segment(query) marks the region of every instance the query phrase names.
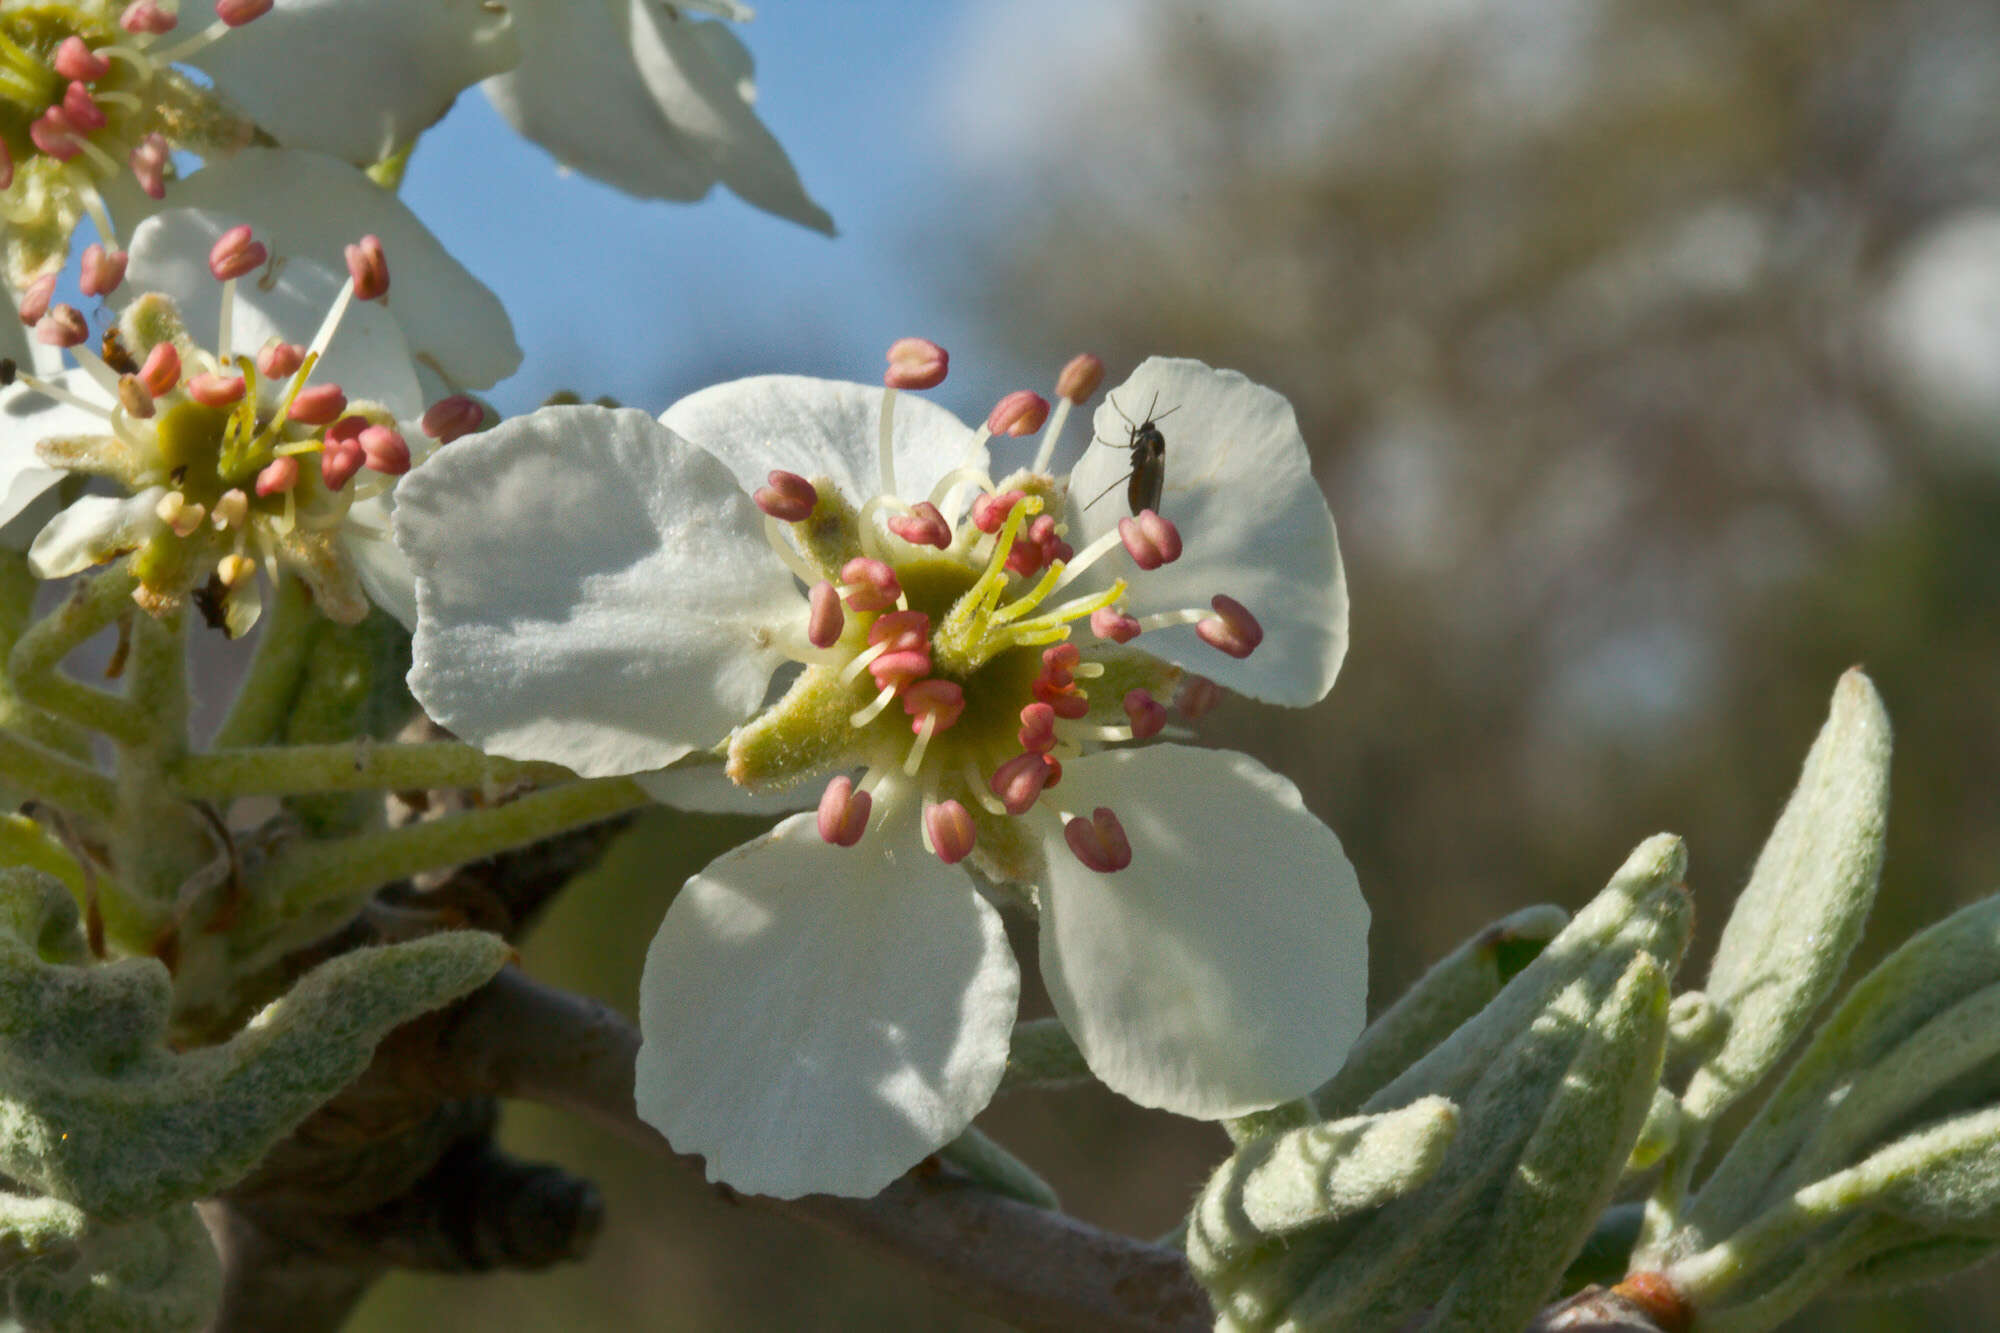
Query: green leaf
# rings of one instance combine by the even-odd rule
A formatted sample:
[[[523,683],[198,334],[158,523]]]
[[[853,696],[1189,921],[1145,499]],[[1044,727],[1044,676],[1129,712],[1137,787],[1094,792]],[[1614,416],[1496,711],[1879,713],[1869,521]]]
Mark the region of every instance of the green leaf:
[[[156,1216],[116,1225],[90,1227],[69,1245],[20,1266],[6,1276],[15,1316],[27,1327],[45,1333],[197,1333],[208,1326],[218,1307],[221,1289],[220,1269],[209,1235],[192,1205],[181,1204]]]

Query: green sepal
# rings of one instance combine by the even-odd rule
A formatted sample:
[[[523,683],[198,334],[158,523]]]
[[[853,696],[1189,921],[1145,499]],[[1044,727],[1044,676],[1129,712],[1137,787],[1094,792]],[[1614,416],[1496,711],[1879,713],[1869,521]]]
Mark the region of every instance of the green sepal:
[[[939,1150],[939,1157],[963,1171],[976,1183],[989,1191],[1047,1210],[1060,1210],[1060,1202],[1055,1190],[1027,1164],[975,1127],[968,1127],[962,1134]]]
[[[220,1303],[221,1270],[209,1235],[192,1204],[181,1204],[155,1215],[120,1224],[90,1227],[72,1242],[8,1272],[6,1286],[16,1318],[39,1333],[195,1333],[208,1327]]]
[[[1567,913],[1551,904],[1521,910],[1490,924],[1433,966],[1356,1040],[1340,1070],[1311,1098],[1323,1116],[1347,1116],[1492,1001],[1509,981],[1531,963],[1570,921]]]
[[[843,682],[839,670],[809,665],[778,701],[738,729],[729,740],[728,777],[752,791],[782,790],[843,761],[861,762],[854,753],[857,731],[848,721],[853,713],[869,704],[875,695],[872,679],[865,674]]]
[[[1806,1028],[1814,1012],[1833,988],[1861,934],[1878,885],[1885,848],[1891,739],[1888,716],[1874,687],[1860,670],[1849,670],[1836,686],[1828,718],[1807,756],[1799,782],[1766,843],[1724,930],[1704,988],[1712,1004],[1728,1017],[1728,1029],[1718,1048],[1697,1068],[1682,1099],[1690,1118],[1707,1122],[1765,1075]]]
[[[512,954],[503,940],[476,932],[455,932],[342,955],[317,967],[225,1043],[176,1054],[167,1043],[173,990],[166,969],[154,959],[128,959],[93,967],[49,962],[36,947],[46,922],[41,905],[69,900],[34,871],[0,872],[0,1172],[28,1189],[75,1205],[102,1222],[142,1218],[214,1192],[241,1177],[272,1144],[360,1073],[389,1029],[469,991],[494,975]]]

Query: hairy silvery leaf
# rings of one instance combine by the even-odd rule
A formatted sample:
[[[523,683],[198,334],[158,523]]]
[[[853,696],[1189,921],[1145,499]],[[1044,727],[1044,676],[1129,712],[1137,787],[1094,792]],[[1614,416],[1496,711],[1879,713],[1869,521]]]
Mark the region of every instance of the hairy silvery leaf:
[[[1816,1137],[1830,1130],[1838,1139],[1821,1138],[1815,1159],[1829,1158],[1828,1147],[1894,1107],[1872,1091],[1863,1095],[1865,1113],[1835,1114],[1860,1081],[1938,1019],[1947,1022],[1937,1033],[1947,1044],[1957,1021],[1943,1017],[2000,981],[2000,895],[1971,905],[1907,941],[1850,990],[1704,1184],[1685,1218],[1687,1236],[1678,1239],[1673,1250],[1683,1253],[1731,1233],[1788,1191],[1778,1185]],[[1937,1042],[1927,1039],[1919,1048],[1918,1062],[1930,1063]],[[1933,1081],[1958,1061],[1949,1059],[1931,1075]]]
[[[1667,974],[1648,954],[1634,956],[1619,984],[1594,1017],[1580,1049],[1506,1180],[1496,1206],[1483,1218],[1481,1235],[1423,1328],[1435,1331],[1509,1329],[1523,1325],[1549,1296],[1572,1259],[1579,1253],[1616,1187],[1633,1142],[1657,1091],[1666,1044],[1669,985]]]
[[[1664,1088],[1656,1087],[1645,1119],[1634,1141],[1625,1170],[1628,1175],[1642,1173],[1658,1163],[1679,1142],[1682,1126],[1682,1112],[1679,1100]]]
[[[1748,885],[1736,903],[1712,964],[1704,992],[1728,1020],[1727,1034],[1688,1083],[1682,1102],[1691,1118],[1708,1121],[1772,1069],[1835,985],[1861,933],[1879,881],[1886,835],[1891,738],[1888,717],[1872,684],[1859,670],[1849,670],[1837,685],[1827,721],[1807,756],[1799,782],[1759,857]]]
[[[113,1225],[89,1227],[75,1242],[7,1273],[6,1286],[14,1314],[27,1328],[50,1333],[191,1333],[209,1326],[222,1291],[220,1268],[207,1231],[192,1204],[180,1204],[154,1217]]]
[[[1503,986],[1533,961],[1570,920],[1567,913],[1554,905],[1540,905],[1519,911],[1492,923],[1433,966],[1356,1040],[1339,1072],[1312,1096],[1321,1116],[1349,1116],[1373,1095],[1495,998]]]
[[[50,881],[33,871],[0,869],[0,1173],[107,1222],[150,1216],[217,1190],[244,1174],[274,1142],[359,1073],[389,1029],[468,992],[494,975],[511,954],[503,940],[476,932],[456,932],[343,955],[315,968],[226,1043],[176,1054],[166,1042],[172,993],[166,969],[153,959],[129,959],[91,967],[48,962],[36,949]]]
[[[1882,1250],[1859,1264],[1834,1288],[1843,1296],[1856,1297],[1888,1294],[1903,1288],[1935,1282],[1964,1269],[1988,1262],[2000,1248],[2000,1238],[1925,1235]]]
[[[81,1237],[89,1225],[89,1219],[79,1209],[58,1200],[0,1191],[0,1275],[27,1260],[50,1252]]]
[[[1434,1093],[1462,1103],[1463,1094],[1488,1072],[1502,1052],[1572,984],[1586,978],[1593,996],[1608,995],[1636,953],[1648,951],[1671,977],[1685,946],[1692,909],[1682,881],[1688,863],[1683,843],[1671,835],[1657,835],[1636,848],[1609,883],[1496,998],[1418,1062],[1366,1101],[1364,1110],[1385,1110]]]
[[[1458,1128],[1457,1108],[1443,1098],[1425,1098],[1401,1110],[1309,1126],[1261,1138],[1243,1147],[1218,1170],[1195,1203],[1188,1225],[1186,1253],[1199,1278],[1211,1286],[1227,1281],[1244,1265],[1303,1229],[1330,1225],[1377,1207],[1423,1183],[1435,1171]]]

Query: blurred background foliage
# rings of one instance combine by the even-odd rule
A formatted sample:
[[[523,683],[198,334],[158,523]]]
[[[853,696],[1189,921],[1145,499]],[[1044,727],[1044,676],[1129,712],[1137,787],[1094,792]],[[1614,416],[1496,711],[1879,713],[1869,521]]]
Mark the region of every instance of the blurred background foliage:
[[[962,134],[965,173],[998,205],[961,213],[911,261],[1041,380],[1073,349],[1098,350],[1117,377],[1158,351],[1235,367],[1291,396],[1341,528],[1353,603],[1353,649],[1330,701],[1304,715],[1231,702],[1204,724],[1205,740],[1249,749],[1294,779],[1344,841],[1374,908],[1372,993],[1378,1009],[1458,939],[1517,906],[1584,901],[1640,838],[1664,828],[1688,837],[1703,928],[1683,981],[1698,984],[1708,952],[1846,665],[1870,670],[1897,726],[1887,875],[1856,973],[1917,927],[2000,886],[2000,10],[1985,0],[1275,0],[1222,6],[1174,1],[1079,14],[1053,4],[994,5],[965,69],[992,69],[1053,41],[1066,93],[995,109],[1024,90],[976,82],[941,112]],[[385,1281],[354,1323],[360,1329],[986,1328],[895,1269],[766,1217],[556,1115],[510,1110],[511,1145],[593,1174],[608,1194],[611,1220],[592,1260],[547,1276]],[[1086,1092],[1004,1097],[980,1123],[1047,1173],[1081,1217],[1143,1235],[1168,1229],[1223,1146],[1221,1134]],[[758,825],[660,813],[566,899],[526,952],[530,971],[630,1007],[643,945],[680,880]],[[2000,1327],[2000,1274],[1976,1273],[1913,1296],[1814,1308],[1798,1326],[1839,1331]],[[801,159],[808,179],[852,166]],[[689,386],[672,372],[655,408]]]

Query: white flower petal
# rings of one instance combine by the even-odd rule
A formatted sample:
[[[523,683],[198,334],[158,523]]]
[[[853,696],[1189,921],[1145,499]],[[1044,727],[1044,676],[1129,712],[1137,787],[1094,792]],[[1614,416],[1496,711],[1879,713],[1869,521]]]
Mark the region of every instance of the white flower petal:
[[[859,504],[881,492],[878,447],[879,415],[884,394],[880,387],[806,377],[778,375],[746,378],[706,388],[678,401],[660,416],[663,424],[720,458],[748,492],[764,485],[770,470],[788,470],[811,480],[829,476],[850,502]],[[898,495],[908,500],[922,500],[941,477],[959,467],[987,468],[987,452],[973,431],[945,409],[913,394],[901,393],[894,404],[894,454]]]
[[[61,511],[38,534],[29,549],[29,567],[41,579],[56,579],[79,573],[138,545],[163,526],[154,511],[166,489],[154,486],[129,497],[85,496]]]
[[[704,196],[716,181],[716,171],[667,121],[632,60],[626,0],[513,0],[512,8],[525,55],[518,67],[484,83],[488,98],[517,131],[547,149],[561,163],[637,196],[690,201]]]
[[[507,10],[486,0],[278,0],[271,11],[200,51],[188,62],[208,72],[222,91],[270,134],[288,147],[326,152],[365,167],[413,139],[445,114],[460,91],[515,64],[521,55]]]
[[[62,349],[31,339],[28,329],[18,319],[0,319],[0,358],[12,360],[19,366],[44,377],[52,376],[63,369]],[[0,279],[0,296],[5,298],[7,310],[17,310],[21,304],[20,295]]]
[[[222,286],[209,271],[206,255],[217,238],[241,219],[221,212],[174,207],[145,220],[133,233],[127,291],[160,292],[174,298],[195,341],[213,351],[254,356],[270,338],[308,345],[348,278],[341,264],[339,247],[319,257],[296,256],[280,266],[273,280],[245,279],[235,285],[230,349],[217,349]],[[401,418],[416,418],[424,407],[408,342],[396,316],[374,302],[351,303],[333,340],[312,374],[313,383],[339,383],[352,398],[374,400]]]
[[[441,449],[403,478],[397,489],[395,535],[418,580],[419,613],[410,686],[434,719],[497,755],[557,761],[589,776],[634,773],[666,766],[692,749],[712,746],[762,701],[768,679],[783,657],[771,644],[774,630],[804,620],[804,601],[764,538],[761,516],[718,462],[638,411],[581,406],[542,409]]]
[[[801,815],[711,864],[677,896],[649,950],[639,996],[643,1046],[637,1060],[635,1096],[639,1113],[680,1151],[704,1154],[709,1176],[743,1190],[788,1198],[815,1192],[870,1196],[960,1133],[992,1096],[1003,1070],[1018,996],[1018,974],[997,913],[978,896],[964,874],[917,853],[888,862],[872,846],[839,850],[820,841],[812,815]]]
[[[110,434],[107,418],[50,398],[18,383],[0,393],[0,527],[11,521],[65,476],[65,470],[47,465],[36,452],[37,443],[46,438]],[[104,397],[80,370],[50,375],[51,380],[88,401]],[[19,322],[0,319],[0,326]]]
[[[1099,1079],[1134,1102],[1205,1120],[1235,1116],[1304,1095],[1334,1073],[1365,1020],[1369,912],[1337,837],[1307,811],[1293,784],[1243,754],[1162,745],[1086,756],[1066,763],[1060,805],[1086,815],[1097,804],[1114,809],[1128,835],[1134,855],[1127,869],[1105,876],[1084,868],[1059,839],[1050,841],[1041,926],[1041,968],[1057,1011]]]
[[[413,632],[418,624],[415,579],[408,560],[392,540],[393,490],[352,505],[338,529],[346,553],[370,601]]]
[[[208,165],[173,185],[172,200],[179,207],[202,210],[230,226],[248,222],[277,258],[302,259],[342,271],[344,246],[372,233],[382,240],[393,281],[386,308],[395,316],[414,355],[432,360],[458,389],[485,389],[513,372],[522,358],[509,320],[497,297],[456,261],[407,207],[348,163],[317,153],[252,148]],[[128,278],[127,289],[147,290]]]
[[[668,768],[634,775],[635,781],[655,800],[678,809],[706,813],[754,815],[787,814],[816,807],[824,787],[808,783],[779,792],[752,793],[732,782],[725,774],[720,761],[696,755]]]
[[[829,235],[835,230],[830,216],[808,196],[787,154],[754,112],[750,53],[723,23],[693,21],[647,0],[630,0],[632,49],[639,72],[667,120],[708,163],[728,188],[752,205]]]
[[[1262,645],[1246,659],[1231,659],[1201,642],[1190,625],[1146,633],[1135,645],[1250,697],[1296,706],[1315,703],[1330,690],[1346,651],[1348,619],[1346,586],[1333,519],[1310,470],[1310,461],[1291,406],[1283,396],[1232,371],[1218,371],[1194,360],[1149,358],[1098,407],[1093,424],[1099,443],[1088,448],[1071,474],[1069,539],[1079,550],[1129,513],[1121,479],[1129,469],[1127,420],[1141,424],[1153,412],[1167,443],[1162,513],[1180,528],[1185,551],[1177,562],[1133,579],[1129,606],[1133,614],[1207,607],[1215,593],[1230,595],[1250,610],[1266,632]],[[1085,577],[1096,587],[1132,569],[1122,555],[1095,568]]]

